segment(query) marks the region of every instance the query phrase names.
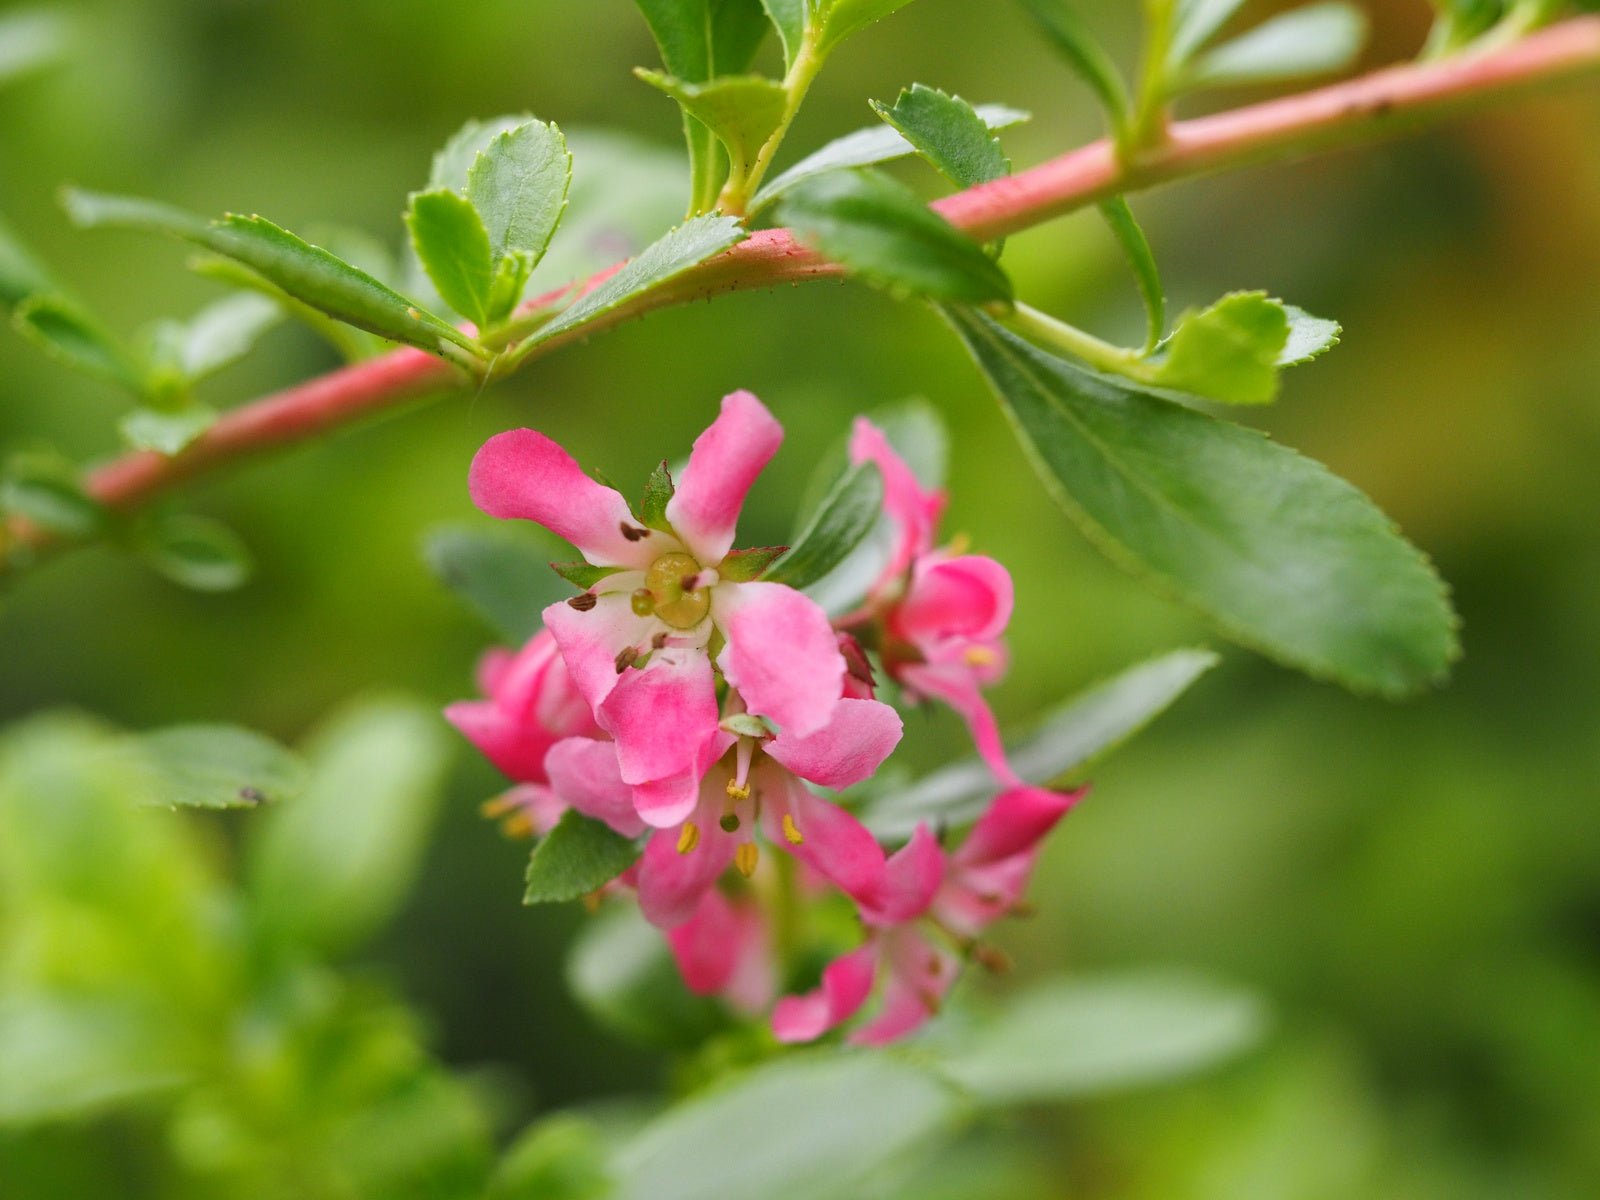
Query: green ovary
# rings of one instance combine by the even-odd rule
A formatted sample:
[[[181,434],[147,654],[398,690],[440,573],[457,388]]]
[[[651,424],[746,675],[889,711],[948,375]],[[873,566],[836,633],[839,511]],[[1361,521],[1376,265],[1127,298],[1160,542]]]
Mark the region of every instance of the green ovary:
[[[689,554],[677,552],[662,556],[651,565],[646,576],[645,587],[655,601],[655,615],[673,628],[688,629],[699,624],[708,614],[710,606],[710,588],[699,587],[692,591],[685,591],[683,581],[700,573],[700,566]]]

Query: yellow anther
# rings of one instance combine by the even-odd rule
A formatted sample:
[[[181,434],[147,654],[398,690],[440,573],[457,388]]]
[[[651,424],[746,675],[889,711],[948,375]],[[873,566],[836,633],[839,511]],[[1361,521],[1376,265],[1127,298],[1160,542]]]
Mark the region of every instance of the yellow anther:
[[[756,870],[759,860],[759,849],[755,842],[745,842],[738,847],[735,857],[735,864],[742,875],[746,878],[750,878]]]
[[[782,819],[782,829],[784,837],[790,844],[798,846],[803,843],[803,836],[796,825],[791,814],[785,813]]]
[[[508,814],[518,807],[518,801],[514,794],[508,792],[485,801],[480,806],[480,814],[487,819],[497,819]]]
[[[751,790],[748,784],[741,784],[734,779],[730,778],[726,786],[726,794],[729,799],[736,802],[748,801],[751,795]]]
[[[506,835],[515,838],[531,837],[535,831],[531,817],[524,810],[509,815],[502,823],[501,828]]]
[[[956,534],[944,548],[945,553],[951,556],[959,556],[965,554],[971,545],[971,537],[967,534],[962,532]]]
[[[700,831],[697,825],[691,821],[686,821],[682,826],[676,847],[679,854],[686,854],[692,851],[698,843]]]
[[[997,662],[998,657],[994,651],[988,647],[975,645],[968,648],[963,656],[967,664],[976,667],[983,667],[992,665]]]

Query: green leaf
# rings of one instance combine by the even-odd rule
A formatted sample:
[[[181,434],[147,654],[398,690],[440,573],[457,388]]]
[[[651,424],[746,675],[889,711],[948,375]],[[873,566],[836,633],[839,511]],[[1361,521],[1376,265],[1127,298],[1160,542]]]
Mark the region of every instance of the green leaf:
[[[785,554],[789,548],[785,546],[770,546],[744,548],[731,551],[718,566],[718,574],[722,580],[733,582],[751,581],[762,577],[771,565]]]
[[[470,171],[479,156],[495,138],[533,120],[532,114],[509,114],[487,119],[471,119],[452,135],[433,157],[426,191],[451,190],[465,195]]]
[[[802,181],[827,172],[846,168],[868,166],[905,157],[917,151],[915,147],[893,127],[880,125],[859,130],[828,143],[767,183],[758,193],[751,205],[751,213],[760,211]],[[1030,114],[1021,110],[993,104],[984,104],[973,109],[988,130],[998,130],[1030,120]]]
[[[994,388],[1047,489],[1095,544],[1115,561],[1196,609],[1226,636],[1318,677],[1335,680],[1355,690],[1400,697],[1440,679],[1458,652],[1455,624],[1444,586],[1424,556],[1354,487],[1254,430],[1241,428],[1052,358],[977,314],[952,309],[947,314]]]
[[[254,569],[253,559],[243,541],[229,527],[209,518],[187,514],[167,514],[152,516],[137,529],[133,547],[141,559],[158,573],[173,582],[196,591],[221,592],[239,588],[250,578]]]
[[[303,760],[271,739],[253,731],[229,725],[181,725],[153,731],[130,738],[129,750],[143,757],[159,774],[160,781],[149,799],[160,805],[205,809],[252,808],[265,803],[280,803],[295,797],[305,785],[308,771]]]
[[[327,721],[305,750],[312,771],[305,789],[292,801],[263,813],[247,850],[251,889],[263,927],[282,939],[325,954],[346,950],[375,932],[398,907],[419,867],[439,802],[441,784],[450,749],[435,710],[407,702],[388,700],[362,703]]]
[[[1174,82],[1174,87],[1188,90],[1258,84],[1338,71],[1350,65],[1360,53],[1367,36],[1366,16],[1350,5],[1336,1],[1299,8],[1272,19],[1198,57]]]
[[[1099,209],[1122,249],[1132,269],[1147,315],[1146,354],[1153,350],[1164,336],[1166,319],[1164,290],[1152,250],[1127,201],[1119,197],[1101,202]]]
[[[900,93],[892,107],[871,100],[872,107],[883,120],[900,132],[922,157],[959,187],[969,188],[1010,174],[1011,164],[984,121],[966,100],[918,83]]]
[[[636,842],[617,833],[603,822],[583,815],[575,810],[568,810],[534,850],[525,875],[526,888],[523,902],[527,905],[573,900],[598,890],[636,862],[643,848]]]
[[[437,354],[446,342],[479,354],[477,345],[455,327],[419,307],[367,273],[262,218],[230,215],[214,223],[152,201],[68,189],[63,196],[68,213],[78,225],[90,228],[107,226],[171,234],[244,264],[292,297],[361,329]]]
[[[453,309],[482,328],[487,325],[491,291],[495,280],[495,259],[484,224],[473,204],[456,191],[441,190],[411,194],[406,221],[417,257],[440,296]]]
[[[486,1200],[608,1200],[611,1190],[607,1150],[601,1131],[594,1123],[576,1115],[560,1113],[542,1120],[519,1135],[506,1152],[496,1172]]]
[[[1243,5],[1246,0],[1179,0],[1168,57],[1169,70],[1175,70],[1188,61],[1198,49],[1213,38],[1226,23]]]
[[[11,307],[35,293],[60,293],[62,289],[43,265],[21,241],[4,219],[0,219],[0,305]]]
[[[586,590],[624,568],[596,566],[582,560],[547,562],[548,568],[561,578],[580,590]]]
[[[666,507],[676,492],[668,464],[664,459],[651,473],[647,479],[642,500],[636,514],[642,524],[650,528],[669,533],[673,531],[665,515]]]
[[[768,569],[765,575],[767,580],[801,588],[821,579],[837,567],[862,542],[883,513],[884,485],[881,473],[873,464],[863,463],[846,471],[803,528],[796,535],[789,550]]]
[[[1150,382],[1217,401],[1235,404],[1263,404],[1277,398],[1279,362],[1289,340],[1290,324],[1283,304],[1261,292],[1232,293],[1204,311],[1183,313],[1172,335],[1152,362],[1157,366]]]
[[[617,1200],[701,1200],[713,1196],[737,1197],[741,1200],[830,1200],[863,1194],[867,1178],[952,1129],[964,1115],[964,1105],[954,1090],[911,1062],[869,1050],[844,1053],[812,1052],[781,1059],[748,1072],[728,1084],[677,1105],[649,1125],[617,1154]],[[759,1147],[759,1153],[729,1153],[729,1147]]]
[[[522,253],[532,265],[541,259],[564,212],[571,178],[571,159],[564,137],[554,123],[528,122],[495,137],[476,159],[468,174],[466,196],[482,218],[495,262],[509,252]]]
[[[928,208],[912,191],[880,174],[851,170],[815,178],[795,188],[784,198],[781,217],[800,239],[843,264],[852,273],[895,294],[969,303],[1012,299],[1010,279],[977,244]]]
[[[423,543],[423,558],[434,575],[510,645],[519,646],[542,628],[541,609],[571,594],[550,571],[549,556],[553,541],[520,526],[498,525],[488,528],[449,526],[430,531]]]
[[[648,247],[604,282],[582,296],[523,344],[529,347],[590,322],[649,292],[663,287],[699,264],[743,240],[745,232],[736,218],[709,215],[688,220]]]
[[[135,408],[120,419],[118,427],[124,438],[136,449],[153,450],[170,456],[178,453],[200,436],[215,423],[219,414],[214,409],[202,404],[190,404],[178,409],[169,410],[146,407]]]
[[[1277,366],[1282,367],[1301,365],[1319,357],[1339,344],[1342,329],[1338,322],[1315,316],[1293,305],[1283,305],[1289,324],[1289,336],[1279,356]]]
[[[637,77],[676,100],[686,114],[705,125],[726,149],[734,177],[742,178],[764,144],[782,122],[788,103],[788,92],[781,83],[758,75],[721,76],[702,83],[691,82],[640,67],[635,72]]]
[[[1092,90],[1115,127],[1126,121],[1130,106],[1126,85],[1114,63],[1065,0],[1020,0],[1054,49]]]
[[[7,461],[4,480],[0,485],[0,510],[26,519],[53,533],[69,537],[86,537],[101,531],[106,525],[105,510],[85,493],[72,468],[52,458],[32,455],[18,455]]]
[[[982,1103],[999,1106],[1062,1101],[1181,1079],[1229,1060],[1260,1044],[1268,1024],[1261,1004],[1251,994],[1186,974],[1146,972],[1047,982],[1012,1000],[995,1019],[970,1031],[942,1063],[943,1069]]]
[[[818,41],[819,53],[826,55],[838,44],[867,26],[890,15],[910,2],[910,0],[820,0],[822,34]]]
[[[64,365],[132,390],[141,388],[141,372],[122,346],[77,304],[59,295],[44,293],[29,295],[18,303],[12,315],[12,326],[23,336],[48,355]]]
[[[792,66],[803,42],[807,20],[808,0],[760,0],[779,36],[783,49],[786,66]]]
[[[1219,660],[1211,651],[1188,648],[1143,662],[1081,693],[1048,713],[1031,734],[1008,748],[1008,757],[1021,778],[1041,786],[1081,776],[1082,768],[1128,740],[1167,709]],[[971,755],[872,801],[859,816],[878,837],[895,841],[910,835],[920,823],[961,828],[980,817],[997,792],[997,780],[980,756]]]
[[[244,357],[262,335],[280,322],[284,316],[282,307],[264,295],[240,293],[225,297],[199,311],[182,327],[179,364],[185,377],[192,381],[207,377]]]
[[[65,15],[42,8],[27,8],[0,14],[0,85],[28,73],[50,65],[63,57],[69,45],[70,26]]]

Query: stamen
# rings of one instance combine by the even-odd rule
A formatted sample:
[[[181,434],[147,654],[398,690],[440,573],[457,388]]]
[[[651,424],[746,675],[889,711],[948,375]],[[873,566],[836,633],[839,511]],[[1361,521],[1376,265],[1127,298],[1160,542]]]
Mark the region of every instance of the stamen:
[[[625,521],[619,523],[620,532],[628,542],[636,542],[649,537],[651,532],[647,529],[630,525]]]
[[[750,794],[748,777],[754,750],[754,743],[749,738],[740,738],[735,749],[735,774],[729,785],[729,794],[733,795],[733,789],[736,785],[742,794],[736,798],[747,799]]]
[[[1015,967],[1012,958],[997,947],[983,944],[974,944],[971,950],[972,958],[990,973],[997,975],[1009,973]]]
[[[665,647],[669,636],[666,631],[660,631],[654,635],[651,641],[651,645],[654,650],[659,650]]]
[[[699,583],[699,573],[694,573],[683,576],[679,581],[679,585],[683,592],[688,593],[692,593],[697,590]]]
[[[753,876],[759,862],[759,848],[755,842],[745,842],[738,847],[735,857],[735,864],[742,875],[746,878]]]
[[[570,607],[579,612],[586,612],[595,608],[598,602],[598,597],[590,592],[585,592],[571,598],[567,602]]]
[[[533,820],[526,811],[518,811],[505,818],[501,825],[502,831],[508,836],[515,838],[520,838],[532,836],[534,832]]]
[[[790,844],[798,846],[802,844],[804,840],[791,814],[785,813],[782,819],[782,829],[784,837]]]
[[[637,661],[641,654],[637,647],[629,646],[618,653],[615,660],[616,674],[622,674]]]
[[[742,784],[731,778],[726,785],[726,794],[731,801],[740,802],[750,800],[751,790],[748,784]]]
[[[640,617],[646,617],[652,615],[655,610],[655,599],[651,592],[646,588],[641,587],[633,592],[631,598],[631,605],[633,613]]]
[[[966,532],[960,532],[953,537],[944,549],[945,553],[951,556],[959,556],[965,554],[971,546],[971,538]]]
[[[694,850],[698,843],[700,834],[698,826],[693,821],[686,821],[682,826],[676,848],[680,855],[687,854]]]
[[[1038,912],[1037,906],[1030,901],[1023,899],[1017,901],[1010,910],[1010,915],[1015,918],[1026,919],[1036,916]]]
[[[731,834],[737,832],[740,827],[741,822],[737,814],[731,811],[723,814],[719,821],[720,828],[724,831]]]
[[[518,801],[514,795],[508,792],[484,801],[480,806],[480,814],[484,817],[490,819],[497,819],[515,810],[518,806]]]
[[[599,889],[585,894],[580,898],[587,912],[592,915],[599,911],[601,904],[601,898]]]
[[[992,665],[997,661],[998,657],[994,651],[988,647],[975,645],[968,648],[963,656],[967,664],[976,667],[983,667]]]

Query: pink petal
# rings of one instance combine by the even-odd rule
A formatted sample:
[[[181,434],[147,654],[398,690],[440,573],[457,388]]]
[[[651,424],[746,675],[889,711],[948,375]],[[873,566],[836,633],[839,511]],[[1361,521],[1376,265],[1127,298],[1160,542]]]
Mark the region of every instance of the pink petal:
[[[625,670],[597,712],[599,722],[615,739],[622,779],[631,784],[640,784],[681,774],[699,762],[707,742],[717,735],[719,717],[713,670],[709,658],[700,650],[658,650],[646,667]]]
[[[954,858],[962,865],[989,864],[1034,849],[1056,824],[1087,793],[1087,788],[1066,792],[1021,784],[1002,792],[976,824]]]
[[[738,516],[749,488],[782,442],[782,428],[760,401],[748,391],[738,391],[724,397],[718,418],[696,440],[690,457],[665,512],[666,518],[697,560],[708,567],[721,562],[731,548]]]
[[[972,555],[948,558],[936,554],[918,560],[910,587],[890,618],[895,633],[919,646],[953,637],[984,641],[994,640],[1004,632],[1013,610],[1013,585],[1008,571],[992,558]]]
[[[646,824],[659,829],[675,829],[692,814],[698,802],[704,772],[690,768],[663,778],[644,782],[632,787],[632,803],[637,814]]]
[[[947,928],[960,935],[975,938],[996,921],[1010,914],[1022,898],[1038,858],[1038,846],[995,862],[974,866],[957,866],[937,896],[933,906],[934,913]]]
[[[503,795],[500,799],[509,803],[524,814],[528,821],[530,831],[537,836],[542,836],[551,831],[570,806],[547,786],[540,784],[520,784]]]
[[[897,674],[903,685],[922,695],[937,698],[948,704],[965,720],[978,751],[998,778],[1007,785],[1018,785],[1022,782],[1009,765],[996,719],[980,692],[977,681],[970,669],[958,662],[949,665],[911,664],[900,668]]]
[[[592,709],[598,709],[618,682],[617,655],[624,649],[645,644],[660,625],[653,617],[640,617],[633,612],[629,595],[611,593],[598,596],[595,607],[582,613],[564,601],[547,606],[542,615],[546,627],[553,635],[572,683]]]
[[[836,789],[847,788],[872,776],[897,745],[903,732],[903,721],[891,706],[872,699],[840,699],[831,720],[821,729],[805,738],[783,733],[765,745],[766,752],[794,774],[820,786]]]
[[[878,884],[862,905],[862,917],[870,924],[889,926],[911,921],[927,912],[937,894],[944,875],[944,855],[936,839],[926,826],[919,825],[906,845],[887,859]]]
[[[545,757],[544,764],[553,790],[563,801],[583,814],[603,821],[623,836],[636,837],[645,827],[634,808],[633,789],[620,778],[614,743],[575,736],[556,743]]]
[[[521,782],[544,782],[543,761],[552,740],[512,718],[492,701],[465,701],[449,705],[443,714],[492,764],[509,778]]]
[[[849,812],[811,793],[798,779],[768,765],[758,769],[754,784],[761,792],[763,829],[770,844],[784,849],[858,901],[870,901],[881,890],[885,858],[882,850],[871,833]],[[783,820],[787,816],[800,840],[794,842]]]
[[[728,643],[717,660],[730,684],[740,692],[750,712],[772,719],[784,733],[805,738],[828,724],[842,697],[845,663],[827,615],[815,602],[792,588],[774,583],[719,584],[713,591],[713,615]]]
[[[898,535],[895,552],[873,588],[875,592],[904,573],[914,558],[931,550],[936,527],[944,506],[943,493],[924,489],[909,466],[892,447],[881,430],[864,418],[856,418],[849,448],[851,463],[873,462],[883,475],[885,512],[897,527]]]
[[[699,833],[694,848],[685,853],[679,853],[680,829],[661,829],[651,836],[639,861],[636,882],[641,911],[648,921],[661,928],[672,928],[691,918],[704,896],[731,863],[740,839],[723,831],[718,823],[723,798],[723,779],[719,778],[702,783],[699,802],[692,814]]]
[[[873,943],[868,944],[836,960],[824,969],[820,988],[809,993],[781,998],[774,1009],[772,1020],[773,1031],[779,1040],[786,1043],[798,1043],[811,1041],[853,1016],[865,1002],[871,991],[875,973],[877,952]]]
[[[511,668],[515,660],[513,652],[501,647],[492,647],[481,655],[475,668],[475,680],[479,691],[489,697],[495,693]]]
[[[958,963],[953,955],[935,947],[909,928],[893,932],[886,941],[883,955],[889,974],[882,1005],[874,1019],[852,1033],[848,1040],[854,1044],[880,1046],[907,1036],[936,1014],[958,975]]]
[[[702,995],[720,994],[735,1010],[751,1015],[764,1011],[771,1002],[775,975],[764,919],[754,903],[732,901],[714,887],[706,892],[692,918],[664,934],[688,989]]]
[[[564,449],[546,436],[531,429],[516,429],[493,436],[476,454],[469,470],[469,492],[479,508],[495,517],[526,519],[536,522],[572,544],[593,564],[647,567],[662,551],[663,535],[641,528],[621,494],[589,477]],[[634,532],[635,538],[624,535],[624,528]]]

